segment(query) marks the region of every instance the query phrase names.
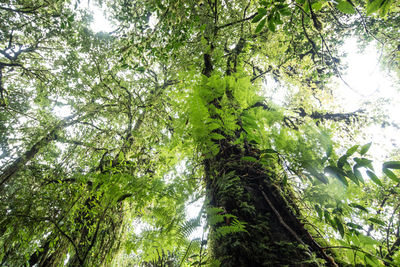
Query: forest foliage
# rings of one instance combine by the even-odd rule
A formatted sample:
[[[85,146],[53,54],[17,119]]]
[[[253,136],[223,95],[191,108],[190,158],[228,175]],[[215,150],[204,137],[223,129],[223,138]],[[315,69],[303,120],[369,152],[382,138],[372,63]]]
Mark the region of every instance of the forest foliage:
[[[232,199],[243,199],[247,187],[238,190],[247,174],[239,174],[216,161],[230,148],[239,148],[230,163],[263,171],[271,181],[271,186],[288,201],[298,219],[319,245],[320,254],[312,252],[310,263],[322,266],[332,258],[340,266],[400,266],[400,168],[399,147],[394,147],[385,158],[378,158],[370,151],[379,141],[361,138],[368,125],[399,128],[380,108],[378,101],[367,103],[359,110],[346,113],[333,96],[335,78],[342,79],[345,69],[340,48],[348,36],[356,37],[361,47],[373,42],[381,52],[380,63],[398,85],[400,71],[400,4],[394,0],[292,0],[265,1],[243,0],[149,0],[145,1],[101,0],[95,3],[102,7],[115,29],[111,32],[92,32],[93,16],[80,0],[8,0],[0,4],[0,266],[218,266],[220,251],[213,251],[214,244],[249,234],[253,226],[227,210]],[[256,217],[257,209],[249,202],[241,202],[240,209]],[[278,104],[265,96],[286,92],[286,100]],[[195,217],[189,218],[188,211],[195,203],[203,205]],[[380,105],[391,105],[390,100],[382,100]],[[215,199],[224,205],[212,206]],[[264,196],[278,218],[279,214]]]

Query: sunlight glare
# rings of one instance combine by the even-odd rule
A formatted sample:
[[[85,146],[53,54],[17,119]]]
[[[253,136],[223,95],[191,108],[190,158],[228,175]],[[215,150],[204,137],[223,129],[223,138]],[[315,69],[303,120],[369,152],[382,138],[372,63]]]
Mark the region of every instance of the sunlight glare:
[[[354,111],[360,108],[363,103],[372,102],[382,98],[387,98],[397,103],[400,103],[400,99],[397,93],[397,89],[392,85],[394,84],[389,76],[380,69],[379,55],[380,51],[376,48],[376,44],[371,44],[366,47],[364,51],[358,53],[357,41],[353,38],[349,38],[345,43],[343,47],[343,52],[347,53],[347,57],[344,60],[348,67],[345,75],[343,75],[343,79],[349,86],[346,85],[343,81],[339,81],[339,87],[337,91],[336,97],[341,99],[342,107],[348,112]],[[390,108],[389,113],[390,119],[396,119],[397,112],[394,109]]]
[[[382,71],[379,65],[380,56],[380,52],[374,43],[370,44],[360,53],[355,38],[349,38],[342,48],[347,55],[344,62],[348,67],[346,74],[342,77],[344,81],[339,80],[339,85],[338,90],[333,93],[335,97],[341,105],[340,108],[347,112],[352,112],[359,110],[368,105],[369,109],[376,109],[371,114],[367,112],[366,116],[386,116],[385,121],[382,125],[375,123],[366,126],[361,137],[356,141],[362,144],[362,142],[372,142],[371,148],[368,154],[373,155],[374,161],[374,166],[378,174],[380,174],[380,165],[385,161],[385,157],[394,149],[400,147],[400,142],[397,137],[400,129],[396,129],[396,125],[400,125],[400,121],[398,118],[398,108],[400,105],[400,97],[393,81],[388,74]]]
[[[88,8],[89,10],[93,12],[93,21],[91,25],[91,29],[95,32],[111,32],[115,30],[108,19],[106,17],[104,13],[104,10],[96,5],[92,2],[90,2]]]
[[[149,27],[153,30],[159,21],[156,15],[156,13],[152,13],[149,19]]]
[[[66,105],[61,105],[63,106],[57,105],[53,108],[53,114],[60,118],[65,118],[72,115],[73,114],[70,106]]]

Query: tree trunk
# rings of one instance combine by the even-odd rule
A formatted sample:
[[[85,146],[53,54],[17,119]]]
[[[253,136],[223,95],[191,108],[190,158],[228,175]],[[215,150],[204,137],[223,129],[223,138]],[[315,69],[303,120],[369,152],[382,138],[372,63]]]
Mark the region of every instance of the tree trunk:
[[[304,227],[303,223],[299,220],[300,212],[288,194],[283,193],[288,185],[279,184],[276,172],[276,163],[272,162],[268,167],[260,163],[261,153],[255,146],[250,144],[234,145],[235,141],[242,134],[247,135],[243,129],[235,131],[236,137],[230,136],[223,128],[211,131],[225,137],[225,139],[212,142],[219,147],[219,152],[210,158],[206,158],[204,162],[205,172],[206,196],[211,212],[215,207],[221,211],[218,215],[226,215],[221,223],[211,224],[213,212],[208,214],[210,229],[209,247],[212,253],[212,258],[220,262],[223,267],[256,266],[337,266],[333,258],[326,254],[324,250]],[[240,39],[234,52],[228,60],[227,77],[236,72],[237,61],[246,41]],[[224,124],[215,109],[224,109],[221,105],[222,96],[211,101],[204,99],[211,118]],[[203,72],[205,76],[210,77],[213,69],[211,54],[205,54]],[[237,106],[231,90],[235,90],[227,86],[225,93],[233,108]],[[235,219],[245,224],[245,231],[235,231]],[[219,229],[225,226],[232,226],[230,233],[221,236]],[[203,90],[213,90],[211,85]],[[255,161],[248,161],[252,157]],[[237,122],[242,121],[238,118]]]
[[[48,254],[50,246],[50,241],[53,237],[51,233],[51,236],[47,238],[44,244],[38,250],[31,254],[31,255],[28,262],[29,262],[29,266],[35,266],[37,263],[37,266],[42,266],[42,264],[41,264],[46,258]]]
[[[24,166],[31,160],[32,160],[41,149],[45,147],[52,141],[56,140],[58,131],[81,121],[93,113],[90,113],[77,119],[73,120],[75,115],[70,116],[66,118],[61,121],[51,130],[50,130],[48,134],[43,137],[37,142],[27,151],[6,168],[0,176],[0,190],[3,185],[10,179]]]
[[[229,215],[225,217],[223,222],[211,227],[210,236],[210,246],[213,253],[213,258],[219,260],[222,266],[281,266],[285,265],[296,266],[337,266],[331,257],[327,255],[311,236],[298,219],[298,210],[288,196],[283,194],[284,186],[278,184],[274,170],[270,170],[258,162],[252,162],[242,159],[247,156],[260,160],[260,151],[250,146],[245,149],[232,145],[226,139],[219,142],[220,151],[215,157],[205,160],[206,182],[206,188],[209,205],[223,210],[220,215],[227,214],[234,215],[241,222],[245,222],[245,232],[235,232],[217,237],[218,227],[232,225],[233,221]]]

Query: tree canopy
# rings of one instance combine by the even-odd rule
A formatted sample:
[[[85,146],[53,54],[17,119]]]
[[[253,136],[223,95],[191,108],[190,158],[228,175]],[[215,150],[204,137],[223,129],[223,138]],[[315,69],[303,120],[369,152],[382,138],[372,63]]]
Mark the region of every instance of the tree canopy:
[[[112,32],[95,32],[90,28],[94,17],[79,0],[10,0],[0,2],[0,261],[2,266],[356,266],[400,266],[400,161],[398,146],[378,160],[369,147],[381,145],[375,140],[361,137],[369,125],[399,128],[381,109],[392,103],[386,99],[373,101],[352,112],[345,111],[334,97],[335,79],[342,79],[346,68],[341,48],[347,38],[356,37],[361,47],[373,42],[380,51],[380,66],[392,75],[393,83],[398,84],[400,71],[400,4],[394,0],[282,0],[274,1],[234,0],[149,0],[143,1],[97,0],[114,27]],[[187,216],[194,202],[203,206],[195,217]],[[277,104],[269,96],[286,94],[285,100]]]

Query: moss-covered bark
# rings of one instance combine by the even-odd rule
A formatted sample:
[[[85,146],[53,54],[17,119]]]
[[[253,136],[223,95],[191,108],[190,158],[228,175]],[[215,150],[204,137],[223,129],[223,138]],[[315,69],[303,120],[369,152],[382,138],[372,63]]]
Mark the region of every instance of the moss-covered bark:
[[[215,234],[217,228],[231,223],[228,215],[225,221],[212,227],[211,232],[210,245],[213,257],[221,262],[221,266],[336,266],[332,258],[325,253],[308,232],[298,218],[299,214],[296,208],[287,196],[283,194],[282,186],[275,183],[277,181],[274,172],[267,170],[262,164],[246,160],[245,156],[259,159],[260,152],[250,146],[246,150],[232,144],[225,140],[219,142],[220,151],[215,157],[205,160],[206,174],[207,194],[210,206],[222,209],[224,213],[236,216],[239,221],[246,223],[246,232],[234,232],[218,238]]]

